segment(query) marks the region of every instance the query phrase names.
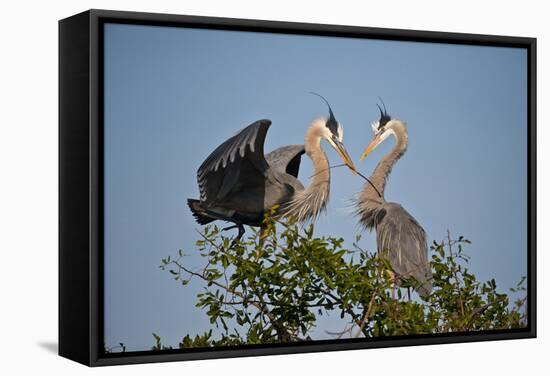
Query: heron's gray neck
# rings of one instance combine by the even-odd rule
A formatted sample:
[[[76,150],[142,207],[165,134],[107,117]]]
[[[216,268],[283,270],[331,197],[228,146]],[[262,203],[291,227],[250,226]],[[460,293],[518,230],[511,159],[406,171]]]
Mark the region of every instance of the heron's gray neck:
[[[380,197],[378,193],[369,183],[365,183],[363,189],[359,195],[357,202],[356,213],[360,217],[360,221],[367,229],[373,229],[376,225],[379,212],[385,202],[384,195],[386,182],[392,168],[399,159],[406,151],[408,143],[408,138],[404,127],[399,127],[399,129],[394,129],[394,133],[396,140],[396,144],[390,153],[383,157],[378,164],[370,178],[370,180],[383,197]]]
[[[370,178],[371,181],[381,194],[383,200],[384,196],[385,188],[388,177],[393,167],[406,151],[408,144],[408,138],[405,130],[401,127],[395,127],[394,133],[396,141],[394,148],[386,155],[381,159]],[[366,183],[365,186],[366,195],[367,199],[376,200],[376,199],[380,200],[380,197],[370,184]]]
[[[296,192],[292,200],[287,209],[286,214],[293,217],[299,222],[304,222],[316,218],[325,208],[328,201],[330,190],[330,167],[328,159],[321,147],[322,131],[326,121],[321,119],[316,121],[309,127],[305,137],[305,147],[306,153],[313,162],[314,172],[306,189]]]
[[[324,205],[328,199],[328,197],[330,186],[330,165],[327,157],[321,146],[321,136],[316,133],[314,127],[310,127],[306,134],[305,145],[306,154],[309,156],[313,163],[314,170],[314,174],[310,179],[310,183],[304,192],[308,194],[318,194],[322,196],[323,204]]]

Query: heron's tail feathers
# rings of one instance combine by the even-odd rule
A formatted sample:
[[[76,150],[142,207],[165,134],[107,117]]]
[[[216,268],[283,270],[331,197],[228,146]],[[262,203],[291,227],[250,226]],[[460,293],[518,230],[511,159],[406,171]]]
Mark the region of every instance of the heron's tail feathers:
[[[396,274],[398,275],[395,281],[398,286],[401,286],[402,282],[407,281],[409,286],[414,290],[423,298],[427,298],[431,293],[433,288],[432,281],[432,272],[428,269],[423,272],[409,272],[405,275]]]
[[[430,281],[426,281],[420,285],[415,287],[415,289],[421,297],[425,298],[431,294],[432,289],[432,285]]]
[[[200,200],[193,199],[189,199],[188,198],[187,203],[195,219],[198,224],[205,225],[216,220],[216,218],[214,218],[208,215],[202,206]]]

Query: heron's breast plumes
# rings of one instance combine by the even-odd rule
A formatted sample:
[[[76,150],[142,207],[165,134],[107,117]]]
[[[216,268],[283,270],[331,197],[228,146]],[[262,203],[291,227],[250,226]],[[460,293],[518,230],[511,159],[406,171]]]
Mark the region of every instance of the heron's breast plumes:
[[[286,206],[282,208],[282,214],[284,217],[291,218],[300,223],[305,223],[313,221],[323,212],[325,211],[330,192],[330,179],[326,179],[324,182],[320,182],[313,187],[313,183],[305,190],[296,192],[293,198]]]

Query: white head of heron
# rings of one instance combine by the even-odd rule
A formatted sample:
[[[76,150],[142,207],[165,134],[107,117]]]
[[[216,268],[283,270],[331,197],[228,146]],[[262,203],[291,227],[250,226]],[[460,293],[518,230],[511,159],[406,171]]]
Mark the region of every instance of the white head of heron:
[[[395,135],[393,128],[393,120],[386,110],[385,105],[383,109],[378,105],[377,105],[380,112],[380,118],[376,121],[370,123],[374,133],[374,138],[360,157],[360,161],[366,158],[368,154],[369,154],[390,135]]]

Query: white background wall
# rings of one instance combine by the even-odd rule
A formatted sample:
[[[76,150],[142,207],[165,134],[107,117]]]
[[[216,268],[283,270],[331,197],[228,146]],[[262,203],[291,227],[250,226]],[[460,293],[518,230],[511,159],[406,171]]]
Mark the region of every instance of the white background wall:
[[[168,1],[119,0],[4,2],[2,9],[0,40],[0,250],[0,373],[4,375],[35,373],[78,375],[83,374],[123,374],[132,375],[158,373],[240,375],[256,374],[273,375],[301,373],[316,374],[416,374],[429,375],[500,374],[540,374],[548,365],[549,344],[548,305],[549,277],[544,273],[550,259],[546,251],[550,242],[544,235],[550,223],[545,214],[550,207],[548,198],[550,153],[545,148],[550,132],[543,124],[547,123],[548,87],[548,11],[544,9],[544,1],[479,1],[465,0],[449,3],[442,1],[333,1],[229,1],[192,0]],[[527,340],[324,353],[301,355],[264,357],[89,369],[55,355],[57,339],[57,87],[57,20],[89,8],[98,8],[335,24],[538,37],[538,189],[539,335],[537,340]]]

